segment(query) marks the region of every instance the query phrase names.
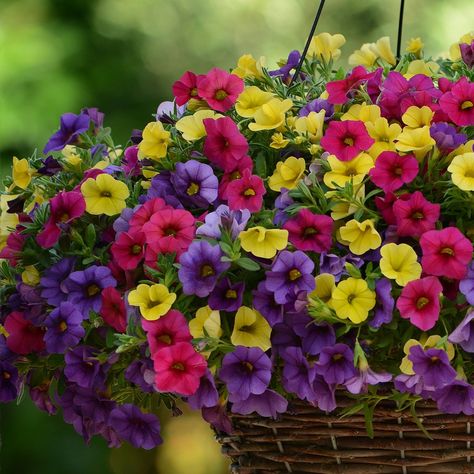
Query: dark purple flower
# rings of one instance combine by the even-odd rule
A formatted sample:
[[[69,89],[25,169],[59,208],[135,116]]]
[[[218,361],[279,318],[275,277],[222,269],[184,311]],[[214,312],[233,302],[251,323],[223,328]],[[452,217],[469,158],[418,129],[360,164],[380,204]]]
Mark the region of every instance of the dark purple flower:
[[[116,233],[116,239],[121,232],[127,232],[130,227],[129,221],[133,217],[134,213],[139,207],[134,208],[124,208],[121,213],[119,217],[115,220],[113,224],[113,228]]]
[[[474,40],[469,44],[463,43],[459,44],[461,55],[463,62],[467,65],[468,69],[472,69],[474,66]]]
[[[338,282],[341,278],[343,276],[348,274],[345,268],[345,264],[349,263],[353,265],[358,268],[361,268],[364,263],[364,260],[351,254],[346,254],[348,255],[342,257],[334,254],[329,254],[323,251],[320,255],[320,265],[319,272],[332,274],[335,278],[335,282]]]
[[[46,317],[44,324],[47,328],[44,338],[46,344],[46,348],[49,353],[64,353],[67,349],[76,345],[81,339],[86,334],[82,324],[84,318],[82,313],[71,303],[67,302],[63,302]]]
[[[447,353],[443,349],[430,348],[424,351],[421,345],[415,345],[410,348],[410,352],[408,358],[413,364],[413,369],[416,375],[422,376],[424,388],[428,390],[435,390],[444,386],[452,382],[456,376],[456,372],[450,363]]]
[[[430,126],[430,134],[432,138],[436,141],[436,145],[441,152],[447,154],[451,153],[455,149],[467,142],[467,136],[462,133],[457,133],[457,129],[453,126],[443,122],[438,122]]]
[[[100,387],[103,383],[105,379],[105,369],[103,365],[102,366],[97,358],[97,350],[91,347],[82,345],[68,351],[65,355],[65,363],[64,374],[69,381],[75,383],[81,387],[85,388]]]
[[[290,322],[285,317],[284,322],[276,324],[272,327],[271,339],[272,347],[272,356],[283,353],[287,347],[301,347],[302,342],[300,337],[294,332],[294,329]]]
[[[325,347],[332,346],[336,343],[336,338],[333,326],[326,324],[316,324],[312,318],[306,314],[295,314],[291,319],[292,326],[295,332],[302,340],[302,348],[304,353],[312,355],[319,355]]]
[[[392,379],[392,375],[386,372],[379,373],[375,372],[368,366],[364,370],[360,369],[358,374],[352,378],[346,381],[345,385],[348,391],[354,394],[366,393],[369,385],[376,385],[380,383],[384,383],[388,382]]]
[[[90,119],[88,115],[82,113],[78,115],[71,113],[64,113],[60,119],[60,129],[51,136],[44,148],[43,153],[46,154],[52,151],[62,150],[67,145],[75,142],[80,134],[85,132],[89,129]]]
[[[213,426],[217,431],[222,432],[228,434],[232,434],[233,430],[231,421],[227,415],[227,410],[223,405],[217,404],[216,406],[210,407],[202,407],[201,412],[203,419]]]
[[[130,136],[130,140],[134,145],[138,145],[142,140],[142,130],[138,129],[133,129]]]
[[[257,290],[252,291],[253,299],[253,307],[263,315],[271,327],[283,322],[284,306],[275,301],[274,293],[266,289],[265,282],[263,281],[258,284]]]
[[[308,116],[312,112],[320,112],[321,110],[325,110],[325,116],[324,121],[327,122],[333,117],[334,113],[334,106],[327,101],[326,99],[322,99],[318,98],[311,101],[301,108],[298,115],[301,116]]]
[[[290,217],[290,215],[285,211],[290,205],[294,203],[293,198],[289,194],[289,190],[285,188],[281,188],[280,193],[275,200],[275,206],[276,212],[273,219],[273,222],[275,225],[280,227],[283,226]]]
[[[467,301],[470,305],[474,306],[474,260],[468,265],[468,271],[465,277],[460,281],[459,286],[459,291],[465,296]]]
[[[301,55],[298,50],[294,50],[289,53],[286,63],[282,65],[278,70],[269,71],[269,75],[275,77],[281,77],[282,81],[286,83],[291,79],[291,73],[290,75],[291,70],[296,68],[300,60]]]
[[[141,162],[138,157],[138,146],[134,145],[133,146],[127,147],[124,152],[122,160],[122,168],[124,172],[127,176],[139,176],[141,173]]]
[[[102,289],[109,287],[115,287],[117,283],[108,267],[93,265],[84,270],[72,272],[69,276],[65,283],[68,293],[68,302],[74,303],[79,311],[81,311],[85,318],[88,318],[90,311],[100,312],[102,304]]]
[[[281,356],[284,362],[282,374],[282,383],[286,391],[294,393],[302,400],[313,400],[315,396],[313,388],[313,383],[316,376],[316,371],[314,366],[310,364],[299,347],[289,347],[282,351]]]
[[[225,355],[222,362],[222,366],[219,372],[219,378],[226,384],[230,394],[235,399],[247,399],[251,393],[257,395],[264,393],[267,388],[271,379],[272,364],[270,359],[259,347],[251,347],[237,346],[234,351]]]
[[[18,393],[19,383],[19,379],[18,370],[13,365],[6,361],[0,361],[0,402],[5,403],[13,400],[17,398]]]
[[[231,211],[227,205],[219,205],[215,211],[211,212],[206,215],[204,224],[197,228],[196,234],[216,239],[220,239],[221,237],[222,230],[227,230],[234,240],[240,232],[244,230],[251,215],[249,209],[244,209],[236,211]]]
[[[474,388],[468,383],[463,380],[455,380],[434,393],[433,397],[437,402],[438,409],[442,412],[450,414],[456,414],[463,413],[469,416],[474,415]]]
[[[218,282],[214,289],[209,296],[208,303],[209,307],[214,310],[220,310],[230,312],[237,311],[242,304],[243,295],[245,284],[241,282],[232,283],[229,278],[224,278]]]
[[[43,166],[38,169],[38,173],[44,175],[49,176],[53,176],[59,172],[63,169],[62,165],[55,159],[51,156],[48,156],[46,159],[42,160]]]
[[[218,180],[214,173],[212,168],[207,164],[194,160],[189,160],[183,163],[177,162],[175,171],[171,176],[171,181],[176,191],[177,196],[183,204],[201,208],[206,208],[216,200],[218,195]]]
[[[383,324],[387,324],[392,321],[395,302],[391,294],[392,285],[389,279],[383,278],[377,281],[375,288],[376,296],[376,305],[373,319],[369,323],[370,326],[374,328],[380,328]]]
[[[246,415],[256,412],[263,417],[269,417],[276,418],[278,414],[286,412],[288,405],[288,403],[286,399],[273,390],[268,389],[263,393],[258,395],[252,394],[245,400],[238,399],[234,400],[231,396],[229,399],[232,403],[231,412]]]
[[[452,333],[448,337],[449,342],[458,344],[467,352],[474,353],[474,310],[469,311],[465,317]]]
[[[89,107],[91,108],[83,108],[81,109],[81,113],[87,115],[92,120],[94,124],[96,129],[101,128],[103,127],[103,123],[105,114],[101,112],[100,111],[99,109],[94,107]]]
[[[57,411],[57,407],[53,403],[49,394],[50,383],[45,383],[40,385],[34,386],[29,388],[30,397],[33,402],[37,408],[51,415],[55,414]]]
[[[195,410],[204,408],[208,408],[213,407],[217,405],[219,400],[219,395],[217,391],[215,383],[214,378],[208,368],[206,372],[200,379],[200,384],[197,390],[193,395],[188,397],[187,401],[190,407]]]
[[[125,377],[129,382],[133,383],[139,387],[144,392],[150,393],[154,391],[153,384],[155,376],[152,359],[146,357],[133,361],[127,368],[125,372]]]
[[[321,351],[318,363],[316,365],[316,372],[323,377],[328,384],[344,384],[346,381],[355,376],[357,372],[354,366],[354,355],[352,350],[346,344],[338,343],[331,347],[326,347]]]
[[[43,276],[40,281],[41,292],[41,296],[46,299],[47,303],[53,306],[58,306],[61,302],[66,301],[68,294],[65,282],[74,268],[75,258],[68,257],[61,260],[45,271]]]
[[[274,293],[276,302],[282,304],[286,303],[290,292],[306,291],[311,292],[315,287],[315,281],[312,272],[314,269],[314,263],[304,252],[300,251],[291,252],[284,250],[279,253],[272,266],[270,271],[266,272],[265,287]]]
[[[179,261],[180,267],[178,274],[179,279],[183,286],[183,292],[188,295],[194,294],[200,297],[205,297],[209,295],[214,288],[220,275],[229,268],[230,264],[227,262],[222,262],[223,253],[219,245],[212,245],[206,241],[193,241],[186,252],[182,254]]]
[[[19,309],[23,312],[23,316],[37,326],[41,326],[45,317],[44,304],[44,300],[41,296],[41,289],[37,286],[31,286],[24,283],[17,284]]]
[[[146,199],[142,200],[144,202],[148,200],[157,198],[161,198],[169,205],[175,208],[184,208],[177,196],[177,191],[170,180],[172,175],[170,171],[164,170],[165,171],[160,171],[160,173],[152,178],[150,187],[147,192]]]
[[[321,410],[328,412],[333,411],[337,406],[335,398],[335,385],[331,384],[328,384],[326,380],[320,375],[316,375],[315,379],[313,383],[313,391],[316,397],[310,402]]]
[[[160,435],[160,424],[158,419],[154,414],[148,413],[144,413],[136,406],[132,404],[125,404],[119,406],[112,410],[109,419],[109,423],[121,438],[129,443],[136,448],[151,449],[162,443],[162,439]]]

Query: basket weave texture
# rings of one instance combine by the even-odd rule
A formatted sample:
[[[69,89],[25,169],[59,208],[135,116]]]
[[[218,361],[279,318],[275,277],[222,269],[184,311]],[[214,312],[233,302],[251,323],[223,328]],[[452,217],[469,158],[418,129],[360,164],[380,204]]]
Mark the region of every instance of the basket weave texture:
[[[257,416],[229,414],[234,428],[233,435],[219,435],[218,439],[222,446],[223,453],[232,459],[231,471],[235,474],[284,474],[291,473],[356,474],[474,473],[474,428],[474,417],[462,415],[447,415],[437,411],[436,406],[430,403],[417,404],[417,415],[432,439],[430,439],[420,430],[410,412],[396,411],[393,403],[384,401],[377,405],[373,418],[374,439],[368,436],[363,412],[342,418],[336,412],[327,414],[304,402],[293,402],[286,413],[274,420]]]

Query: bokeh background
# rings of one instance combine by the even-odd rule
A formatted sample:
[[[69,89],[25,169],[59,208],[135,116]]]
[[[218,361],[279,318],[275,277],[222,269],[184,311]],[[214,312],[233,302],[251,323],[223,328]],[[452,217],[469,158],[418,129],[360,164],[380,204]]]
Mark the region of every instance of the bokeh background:
[[[161,101],[170,99],[172,83],[187,69],[203,74],[212,67],[231,68],[243,52],[266,57],[268,65],[273,65],[293,49],[302,49],[318,4],[317,0],[0,0],[0,174],[7,172],[13,155],[23,158],[42,148],[50,135],[58,126],[60,115],[65,112],[78,112],[83,106],[96,106],[106,113],[106,125],[113,127],[115,143],[125,143],[132,128],[141,128],[149,121]],[[218,474],[226,472],[227,468],[209,429],[195,413],[176,418],[163,414],[162,421],[165,444],[154,452],[141,452],[126,446],[111,452],[101,440],[94,440],[87,447],[71,426],[63,424],[60,416],[50,417],[34,408],[26,395],[20,405],[0,406],[0,473],[8,474]],[[371,42],[382,36],[389,35],[395,50],[399,0],[327,0],[317,32],[343,33],[347,40],[341,60],[345,62],[350,53],[364,42]],[[411,37],[422,36],[427,54],[436,56],[445,51],[464,33],[474,28],[474,9],[472,0],[406,0],[403,43]]]

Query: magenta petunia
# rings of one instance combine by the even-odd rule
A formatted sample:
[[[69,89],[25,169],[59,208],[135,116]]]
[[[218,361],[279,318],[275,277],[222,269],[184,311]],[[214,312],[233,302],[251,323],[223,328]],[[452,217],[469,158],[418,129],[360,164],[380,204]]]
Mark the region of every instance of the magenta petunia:
[[[376,185],[382,189],[387,193],[392,192],[400,188],[405,184],[409,183],[415,179],[419,170],[418,162],[413,155],[409,155],[401,156],[395,152],[391,151],[384,151],[378,156],[374,167],[369,171],[369,175],[374,183]]]
[[[172,89],[175,99],[177,105],[181,106],[187,103],[191,99],[200,99],[198,92],[197,85],[197,80],[201,77],[190,71],[186,71],[178,80],[173,83]]]
[[[136,231],[138,232],[121,232],[115,242],[112,244],[111,249],[112,256],[119,267],[125,270],[132,270],[136,268],[144,257],[145,234],[142,232]]]
[[[239,179],[234,180],[228,184],[226,192],[229,208],[234,211],[247,209],[251,212],[259,212],[263,203],[263,196],[266,192],[263,181],[259,176],[251,174],[249,170],[245,170],[242,177]]]
[[[439,103],[442,109],[449,117],[452,122],[459,126],[470,126],[474,125],[474,83],[468,81],[467,77],[462,77],[452,86],[451,90],[446,93],[439,99]]]

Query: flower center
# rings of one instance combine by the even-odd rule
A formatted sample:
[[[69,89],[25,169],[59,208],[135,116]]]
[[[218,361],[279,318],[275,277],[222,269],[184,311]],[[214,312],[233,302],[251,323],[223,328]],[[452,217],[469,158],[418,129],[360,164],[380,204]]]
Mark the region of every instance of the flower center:
[[[346,171],[346,176],[350,176],[348,177],[354,176],[358,174],[356,169],[354,168],[348,168]]]
[[[243,194],[246,196],[255,196],[256,194],[256,192],[251,188],[247,188],[244,192]]]
[[[8,372],[4,371],[2,375],[4,376],[2,377],[6,380],[9,380],[11,378],[11,374]]]
[[[249,362],[247,361],[243,361],[242,364],[246,371],[251,372],[254,370],[254,366]]]
[[[422,309],[429,303],[429,299],[425,297],[421,297],[417,300],[416,305],[417,309]]]
[[[200,188],[199,184],[195,183],[191,183],[187,189],[186,193],[190,196],[196,195],[199,192]]]
[[[162,334],[156,338],[157,340],[162,342],[168,345],[171,345],[172,341],[172,340],[169,334]]]
[[[226,91],[222,89],[220,89],[216,91],[214,97],[217,100],[224,100],[228,95]]]
[[[198,93],[197,87],[193,87],[190,91],[190,95],[191,97],[195,97],[199,94]]]
[[[233,172],[230,175],[230,179],[233,180],[240,179],[241,177],[241,175],[239,171],[237,170]]]
[[[289,279],[292,281],[294,281],[298,279],[302,276],[301,272],[297,269],[293,269],[289,271]]]
[[[240,332],[251,333],[252,331],[253,330],[251,325],[245,325],[239,328],[239,330]]]
[[[201,267],[201,272],[200,272],[202,277],[206,277],[211,276],[215,274],[213,267],[207,264],[206,264]]]
[[[88,286],[86,292],[89,297],[94,296],[100,292],[100,289],[98,285],[94,283]]]
[[[173,369],[179,371],[184,371],[185,369],[184,364],[180,362],[176,362],[170,367]]]
[[[234,290],[230,289],[226,291],[225,296],[227,298],[232,299],[236,299],[237,297],[237,292]]]
[[[461,105],[461,109],[463,110],[466,110],[472,108],[474,105],[472,101],[466,100],[468,101],[464,101]]]
[[[432,362],[436,362],[440,359],[436,356],[432,356],[431,359]]]
[[[165,229],[164,230],[164,234],[168,236],[176,236],[177,232],[173,227],[169,227]]]
[[[403,173],[403,171],[401,167],[396,167],[394,170],[394,174],[398,176],[401,176]]]
[[[63,222],[61,223],[67,222],[70,218],[69,214],[66,212],[62,214],[59,218],[59,222]]]
[[[445,247],[441,249],[441,254],[445,255],[454,256],[454,250],[452,248],[448,247]]]
[[[346,137],[344,140],[344,144],[349,146],[353,146],[354,144],[354,139],[351,137]]]
[[[474,178],[474,169],[469,169],[471,170],[467,170],[464,175],[467,178]]]
[[[313,227],[306,227],[304,230],[303,234],[305,237],[312,236],[318,234],[318,230]]]
[[[112,195],[110,191],[102,191],[100,195],[102,196],[100,197],[105,197],[110,198]]]
[[[142,250],[142,246],[138,244],[134,244],[131,249],[131,253],[134,255],[138,255],[140,254]]]
[[[424,215],[421,211],[415,211],[411,216],[412,220],[413,219],[419,220],[424,219],[425,216]]]
[[[343,358],[343,355],[341,354],[335,354],[332,356],[332,360],[334,361],[338,361]]]
[[[347,296],[347,300],[349,304],[353,302],[352,301],[355,299],[356,296],[354,294],[350,294]]]
[[[61,321],[58,327],[61,332],[65,332],[67,328],[68,327],[66,322],[65,321]]]

